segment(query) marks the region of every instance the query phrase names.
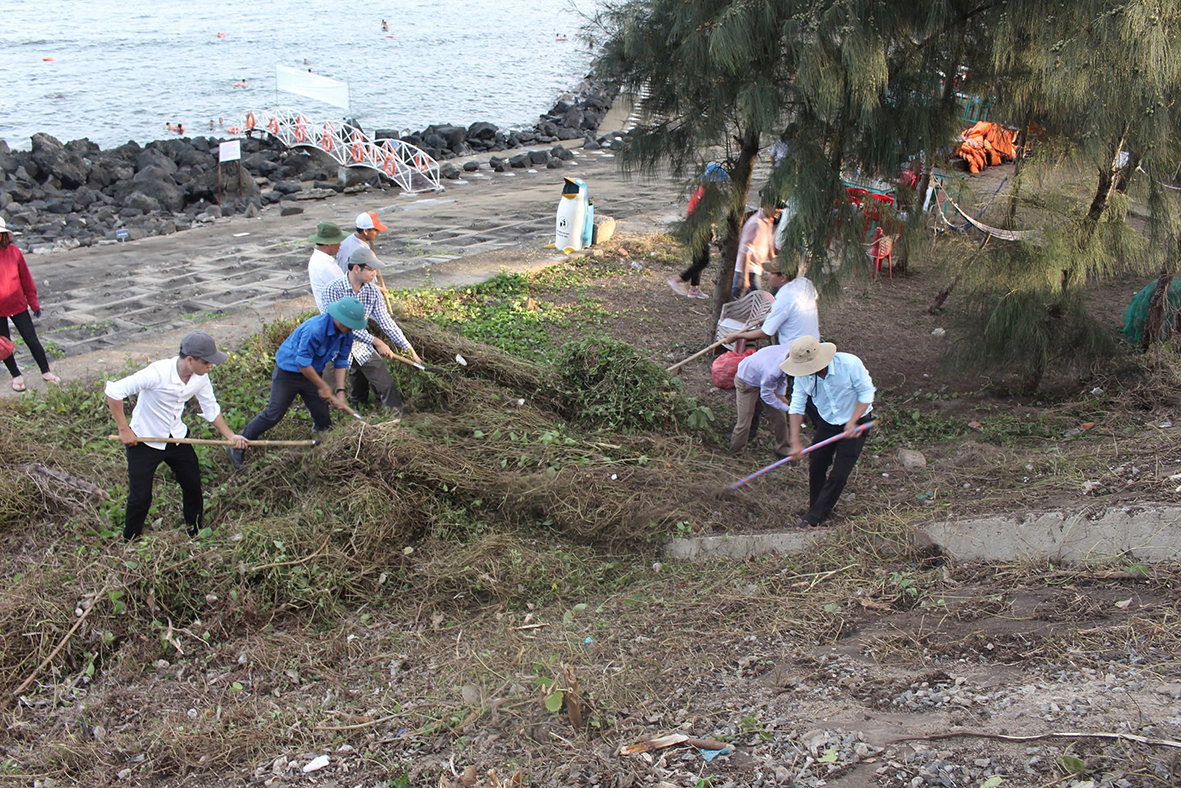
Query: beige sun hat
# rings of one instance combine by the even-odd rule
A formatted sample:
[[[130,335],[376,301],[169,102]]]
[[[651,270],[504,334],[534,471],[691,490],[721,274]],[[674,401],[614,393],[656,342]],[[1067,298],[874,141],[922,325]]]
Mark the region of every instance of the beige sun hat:
[[[797,338],[790,343],[788,358],[780,364],[781,370],[791,376],[805,376],[815,374],[829,365],[835,356],[836,350],[836,344],[827,342],[823,343],[811,335],[806,335]]]
[[[7,233],[13,236],[21,235],[19,233],[7,227],[4,217],[0,217],[0,234]]]

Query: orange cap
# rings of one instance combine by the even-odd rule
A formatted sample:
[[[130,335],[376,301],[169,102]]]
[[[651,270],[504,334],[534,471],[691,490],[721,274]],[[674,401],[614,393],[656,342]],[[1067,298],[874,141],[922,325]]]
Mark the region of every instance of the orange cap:
[[[356,221],[356,228],[361,230],[374,229],[380,232],[384,232],[388,229],[379,219],[375,211],[358,214]]]

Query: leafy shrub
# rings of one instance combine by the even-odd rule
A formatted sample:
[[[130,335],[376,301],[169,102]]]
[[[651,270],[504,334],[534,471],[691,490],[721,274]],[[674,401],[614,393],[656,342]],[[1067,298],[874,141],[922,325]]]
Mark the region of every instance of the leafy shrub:
[[[678,387],[661,368],[644,358],[631,345],[599,335],[566,344],[559,351],[555,367],[571,401],[576,404],[576,417],[583,422],[625,430],[672,428],[687,422],[693,410],[693,403],[682,395]]]

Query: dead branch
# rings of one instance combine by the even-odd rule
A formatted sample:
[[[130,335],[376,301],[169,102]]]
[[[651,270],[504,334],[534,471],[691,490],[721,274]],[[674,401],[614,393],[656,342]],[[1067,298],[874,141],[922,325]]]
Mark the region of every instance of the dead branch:
[[[15,470],[37,475],[50,479],[85,495],[106,500],[109,496],[107,492],[90,482],[60,470],[50,468],[41,463],[34,463],[15,466]]]
[[[1150,738],[1134,734],[1098,732],[1054,732],[1023,736],[1017,736],[967,730],[960,730],[943,733],[905,737],[891,740],[890,744],[908,741],[931,740],[938,740],[957,737],[974,737],[1016,742],[1023,742],[1054,738],[1087,738],[1111,740],[1124,740],[1152,746],[1162,746],[1181,749],[1181,741]]]

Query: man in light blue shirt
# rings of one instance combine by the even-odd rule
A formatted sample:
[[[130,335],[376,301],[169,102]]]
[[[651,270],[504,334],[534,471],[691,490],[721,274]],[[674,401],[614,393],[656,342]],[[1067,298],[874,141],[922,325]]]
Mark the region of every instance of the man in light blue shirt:
[[[790,456],[797,460],[804,454],[800,434],[805,412],[811,406],[810,412],[816,427],[812,445],[839,434],[843,439],[810,452],[809,485],[810,501],[808,510],[799,523],[799,527],[810,528],[820,525],[832,512],[865,443],[866,432],[856,433],[857,426],[869,420],[875,392],[875,387],[863,363],[855,355],[836,352],[836,344],[819,342],[814,336],[803,336],[791,343],[788,358],[781,365],[782,371],[795,378],[789,408]]]

